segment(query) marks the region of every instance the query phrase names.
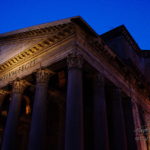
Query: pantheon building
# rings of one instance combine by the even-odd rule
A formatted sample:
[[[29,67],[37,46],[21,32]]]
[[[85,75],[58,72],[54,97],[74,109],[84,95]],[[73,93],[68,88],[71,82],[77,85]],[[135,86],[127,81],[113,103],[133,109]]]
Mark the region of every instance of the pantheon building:
[[[7,33],[0,34],[0,144],[1,150],[150,150],[150,51],[146,50],[141,50],[126,28],[123,25],[101,35],[97,34],[81,17],[73,17],[67,19],[30,27]]]

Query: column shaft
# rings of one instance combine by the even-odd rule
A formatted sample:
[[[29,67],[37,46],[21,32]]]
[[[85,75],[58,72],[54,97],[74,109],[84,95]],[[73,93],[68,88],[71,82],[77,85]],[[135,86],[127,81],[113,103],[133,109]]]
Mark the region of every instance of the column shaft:
[[[4,90],[0,90],[0,111],[1,113],[1,108],[6,95],[10,92]]]
[[[65,143],[64,145],[65,139],[64,140],[65,135],[64,137],[65,131],[64,129],[65,125],[64,127],[65,123],[64,120],[65,122],[65,114],[63,109],[59,106],[59,119],[60,117],[59,122],[59,131],[58,144],[58,150],[64,150],[64,147]]]
[[[43,70],[39,69],[37,73],[37,80],[35,96],[33,108],[32,119],[30,132],[29,141],[29,150],[45,150],[46,144],[46,128],[47,110],[47,99],[48,81],[51,73],[49,70],[41,69]]]
[[[123,111],[122,104],[121,93],[120,89],[119,89],[115,87],[111,87],[113,88],[112,91],[112,132],[113,136],[112,137],[112,146],[113,150],[127,150],[127,142],[126,135],[125,124]]]
[[[5,98],[6,94],[10,93],[4,90],[0,90],[0,120],[1,122],[1,117],[2,105]]]
[[[68,78],[67,97],[67,108],[66,121],[65,140],[65,150],[83,150],[84,146],[83,139],[83,104],[82,85],[82,76],[81,63],[81,59],[80,55],[72,54],[69,55],[68,60],[69,65]]]
[[[150,114],[147,112],[144,113],[145,127],[145,133],[147,137],[146,141],[147,139],[147,146],[148,148],[146,149],[150,150]]]
[[[132,106],[133,109],[132,109],[134,121],[135,127],[136,141],[138,149],[139,150],[147,150],[146,147],[147,147],[146,142],[146,140],[142,132],[143,132],[142,129],[144,128],[142,128],[140,119],[138,107],[136,103],[134,101],[132,104],[133,108]]]
[[[0,109],[1,107],[2,106],[5,95],[0,94]]]
[[[15,145],[16,135],[18,119],[19,114],[20,110],[22,94],[25,87],[26,82],[22,80],[16,80],[13,84],[13,90],[12,99],[10,103],[9,110],[7,118],[6,126],[5,128],[4,135],[3,139],[2,150],[14,150],[16,149]]]
[[[104,78],[100,75],[98,75],[94,81],[94,112],[93,116],[94,120],[94,125],[93,130],[94,128],[94,150],[109,150],[109,146],[108,129],[107,120],[106,103],[105,95],[104,82]]]
[[[0,127],[2,130],[3,128],[2,122],[3,122],[2,116],[1,112],[2,114],[2,105],[5,98],[6,94],[10,93],[4,90],[0,90],[0,124],[1,122]],[[0,133],[1,134],[0,137],[0,148],[2,145],[2,133]]]
[[[135,137],[135,131],[134,133],[135,129],[134,121],[132,111],[132,105],[131,98],[127,97],[126,96],[123,100],[123,104],[124,112],[125,120],[126,132],[127,138],[128,150],[137,150],[137,147]]]

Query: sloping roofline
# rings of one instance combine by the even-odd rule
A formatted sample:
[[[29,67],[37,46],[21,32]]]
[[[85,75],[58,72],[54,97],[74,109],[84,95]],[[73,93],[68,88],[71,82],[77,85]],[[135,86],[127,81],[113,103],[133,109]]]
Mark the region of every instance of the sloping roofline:
[[[100,37],[106,42],[118,36],[122,35],[128,42],[133,48],[135,51],[135,52],[139,53],[141,50],[136,42],[127,29],[124,25],[119,26],[101,35],[98,35],[90,26],[81,16],[76,16],[72,17],[55,21],[48,23],[41,24],[25,28],[13,31],[0,34],[0,39],[11,36],[16,34],[27,33],[31,31],[42,29],[49,27],[58,26],[56,25],[65,24],[72,22],[80,26],[81,28],[95,37]]]
[[[91,28],[89,24],[85,21],[84,20],[81,16],[74,16],[76,17],[72,17],[68,18],[55,21],[48,23],[41,24],[29,27],[28,27],[21,29],[20,29],[13,31],[0,34],[0,38],[6,37],[20,33],[28,32],[31,31],[39,29],[43,29],[49,27],[58,25],[63,24],[69,23],[70,22],[74,22],[79,25],[92,34],[98,36],[98,34]]]
[[[133,48],[135,51],[139,53],[141,50],[137,43],[136,42],[127,29],[124,25],[120,25],[122,26],[119,26],[99,36],[105,41],[108,41],[118,36],[122,35],[128,42]]]

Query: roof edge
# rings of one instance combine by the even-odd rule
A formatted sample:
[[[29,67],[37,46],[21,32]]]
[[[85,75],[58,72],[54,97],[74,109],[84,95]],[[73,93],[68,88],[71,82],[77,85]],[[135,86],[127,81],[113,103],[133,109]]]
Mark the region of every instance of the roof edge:
[[[66,19],[62,19],[55,21],[51,21],[53,22],[46,23],[35,25],[29,27],[21,28],[23,29],[18,29],[13,31],[7,32],[0,34],[1,39],[3,37],[10,36],[16,34],[30,31],[34,30],[41,29],[48,27],[53,26],[60,24],[68,23],[71,22],[71,19],[80,18],[82,17],[78,16],[73,16],[75,17],[64,18]]]
[[[141,50],[139,46],[132,36],[129,32],[127,28],[126,29],[125,25],[121,25],[117,27],[99,36],[105,41],[108,37],[108,39],[112,39],[114,37],[119,35],[123,35],[123,36],[133,48],[136,52],[142,51]]]

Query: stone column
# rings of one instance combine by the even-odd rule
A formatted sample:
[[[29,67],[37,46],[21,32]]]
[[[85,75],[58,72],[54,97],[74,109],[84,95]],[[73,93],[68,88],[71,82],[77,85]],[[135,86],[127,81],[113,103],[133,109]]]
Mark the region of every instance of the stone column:
[[[4,99],[7,93],[8,95],[9,92],[4,90],[0,90],[0,119],[1,121],[1,116],[2,106]]]
[[[49,79],[52,74],[53,76],[53,72],[47,69],[41,69],[37,71],[36,78],[36,89],[34,102],[32,116],[31,126],[29,138],[29,150],[45,150],[46,142],[46,129],[47,111],[47,101],[48,83]]]
[[[93,119],[94,128],[93,126],[94,132],[94,150],[109,150],[109,141],[108,132],[107,117],[106,104],[104,84],[104,79],[100,74],[96,76],[94,80],[94,111],[93,115],[94,121]]]
[[[138,149],[139,150],[147,150],[146,140],[143,134],[143,128],[142,128],[140,119],[138,107],[136,103],[134,102],[132,102],[132,107],[133,105],[132,109],[134,121],[135,127],[135,136],[137,137],[135,137]]]
[[[112,119],[111,117],[112,121],[112,129],[109,130],[112,130],[112,136],[113,134],[112,141],[112,149],[115,150],[127,150],[127,141],[126,136],[125,123],[123,111],[122,102],[121,91],[120,89],[116,87],[112,87]]]
[[[128,150],[137,150],[137,147],[135,137],[135,133],[134,130],[135,132],[134,118],[133,120],[132,105],[131,98],[125,95],[123,98],[123,104],[124,112],[125,120],[126,132],[127,138]]]
[[[1,89],[0,92],[0,124],[1,122],[0,126],[0,130],[3,129],[2,122],[3,122],[1,112],[2,114],[2,106],[4,99],[7,93],[8,95],[9,92]],[[2,144],[2,133],[0,133],[0,148]]]
[[[65,139],[64,140],[65,135],[64,137],[65,132],[64,127],[65,129],[65,117],[64,108],[63,104],[60,104],[59,107],[59,128],[58,132],[59,130],[58,144],[58,150],[64,150],[64,146],[65,144],[64,145]]]
[[[24,80],[19,80],[19,79],[15,81],[14,81],[13,85],[12,94],[12,99],[10,103],[9,110],[7,118],[7,120],[4,133],[3,141],[2,150],[14,150],[16,149],[15,145],[16,135],[18,119],[19,114],[20,110],[22,95],[23,92],[27,84],[28,83]]]
[[[150,113],[146,112],[144,112],[144,116],[145,124],[144,133],[145,133],[147,137],[146,141],[147,139],[147,146],[148,148],[146,149],[150,150]]]
[[[66,119],[65,142],[65,150],[82,150],[84,149],[83,132],[83,100],[82,77],[82,59],[81,55],[76,53],[73,53],[68,56],[68,77],[67,96],[67,100],[66,115]]]

